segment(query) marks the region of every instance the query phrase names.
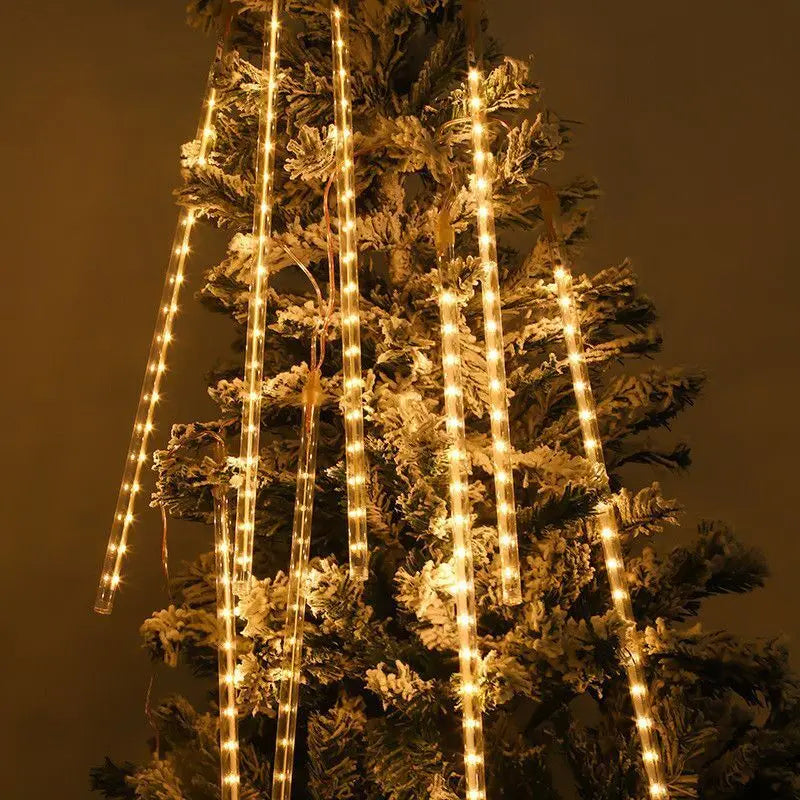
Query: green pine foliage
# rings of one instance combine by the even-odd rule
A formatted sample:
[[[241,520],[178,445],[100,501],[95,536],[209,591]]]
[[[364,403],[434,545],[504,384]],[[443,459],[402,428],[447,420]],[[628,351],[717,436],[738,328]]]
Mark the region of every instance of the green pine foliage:
[[[495,43],[489,44],[488,111],[497,120],[495,185],[513,440],[517,453],[516,483],[525,603],[514,609],[499,604],[485,381],[471,196],[469,134],[464,117],[465,35],[456,0],[352,0],[352,54],[369,484],[370,581],[362,588],[348,579],[338,335],[335,327],[324,368],[320,450],[294,796],[316,800],[456,800],[463,792],[450,540],[446,522],[447,472],[439,347],[435,239],[438,211],[452,202],[460,285],[481,651],[484,655],[488,792],[491,800],[638,799],[646,795],[625,678],[619,664],[621,621],[610,608],[608,584],[589,518],[600,488],[584,460],[543,242],[538,187],[563,155],[570,131],[543,107],[528,64],[502,56]],[[722,525],[704,525],[691,543],[668,552],[657,541],[681,510],[656,484],[621,486],[627,464],[643,464],[674,471],[689,466],[689,449],[668,434],[670,421],[696,399],[704,379],[694,371],[652,366],[660,347],[654,305],[638,291],[632,267],[625,262],[576,279],[602,430],[618,504],[634,607],[645,637],[668,779],[674,797],[734,800],[800,797],[800,694],[780,641],[742,641],[723,631],[704,632],[695,619],[706,597],[758,588],[767,576],[763,560]],[[326,240],[321,198],[334,166],[328,3],[322,0],[289,0],[281,63],[279,134],[269,328],[267,333],[256,553],[257,584],[241,601],[243,799],[269,796],[301,404],[310,337],[320,324],[312,297],[283,248],[285,244],[327,286]],[[223,436],[232,455],[238,452],[243,337],[253,242],[250,233],[261,74],[259,64],[263,2],[242,1],[233,27],[239,52],[228,55],[218,78],[217,148],[205,168],[189,164],[197,142],[183,147],[185,182],[178,197],[231,236],[227,256],[208,270],[202,302],[231,318],[237,356],[209,387],[220,419],[174,426],[168,448],[158,454],[156,499],[174,517],[203,523],[197,532],[210,540],[211,486],[237,483],[236,458],[221,466],[209,457],[212,433]],[[214,613],[213,557],[185,565],[174,580],[175,603],[142,625],[143,643],[157,662],[189,665],[209,686],[209,704],[196,711],[182,698],[167,699],[153,711],[159,741],[150,764],[106,764],[92,772],[94,789],[115,800],[211,800],[218,797],[215,688],[217,629]],[[567,251],[577,255],[597,188],[591,181],[577,180],[558,189]],[[220,0],[191,0],[191,22],[209,31],[221,12]]]

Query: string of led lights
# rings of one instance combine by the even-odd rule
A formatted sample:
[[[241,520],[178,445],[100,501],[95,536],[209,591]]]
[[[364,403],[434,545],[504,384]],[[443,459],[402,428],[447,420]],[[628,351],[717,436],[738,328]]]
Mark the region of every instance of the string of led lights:
[[[232,585],[232,564],[233,548],[229,528],[229,507],[227,494],[222,486],[214,490],[214,512],[217,616],[220,639],[218,648],[220,778],[222,800],[238,800],[240,784],[239,759],[238,717],[236,698],[236,643],[235,604]]]
[[[95,612],[110,615],[121,578],[123,560],[127,552],[130,531],[135,521],[135,510],[137,497],[141,490],[142,471],[149,455],[148,448],[150,437],[155,428],[156,407],[160,399],[169,346],[174,338],[175,318],[179,309],[179,298],[184,279],[197,212],[191,208],[180,211],[173,242],[155,328],[150,348],[126,460],[95,602]],[[197,134],[199,145],[196,163],[201,166],[205,165],[215,137],[214,124],[216,109],[216,91],[213,85],[215,74],[226,50],[228,37],[227,32],[219,39],[208,78],[203,111]]]
[[[626,575],[617,522],[613,504],[609,499],[597,504],[597,523],[600,534],[613,605],[618,614],[628,623],[623,661],[627,674],[635,721],[641,745],[644,769],[649,783],[649,795],[653,798],[669,798],[661,764],[660,747],[655,733],[653,710],[644,669],[644,659],[636,626]],[[606,489],[610,492],[596,410],[585,353],[579,313],[573,290],[571,273],[553,237],[550,237],[550,247],[555,283],[585,456],[604,481]]]
[[[257,190],[254,208],[253,238],[255,243],[255,252],[250,280],[245,365],[245,386],[242,407],[240,461],[242,476],[237,495],[234,570],[234,584],[248,584],[252,575],[262,399],[262,386],[267,307],[268,276],[267,257],[270,245],[274,175],[280,20],[280,0],[272,0],[270,13],[265,21],[262,64],[266,77],[261,101],[256,171]]]
[[[440,244],[439,270],[442,287],[439,294],[439,300],[446,428],[450,442],[448,453],[449,469],[450,526],[452,534],[455,577],[456,620],[458,637],[463,736],[467,800],[482,800],[486,797],[485,782],[483,729],[479,682],[481,662],[478,644],[469,489],[469,466],[465,435],[464,388],[461,365],[459,299],[450,278],[452,250]]]
[[[239,800],[240,787],[234,587],[252,579],[268,282],[268,268],[274,183],[281,0],[268,0],[262,53],[265,78],[260,111],[253,230],[255,249],[250,280],[240,451],[242,480],[238,490],[234,542],[229,527],[228,496],[220,486],[214,490],[217,614],[220,636],[218,651],[220,776],[223,800]],[[453,265],[453,240],[450,228],[446,246],[439,242],[440,312],[445,418],[448,437],[450,524],[453,544],[454,585],[467,800],[486,800],[485,762],[480,684],[482,665],[478,641],[469,492],[470,467],[466,444],[460,330],[462,322]],[[356,200],[347,0],[331,0],[331,19],[343,365],[343,387],[350,573],[357,580],[368,578],[366,459],[364,440]],[[494,169],[484,80],[474,19],[468,40],[468,99],[474,175],[470,177],[477,217],[494,473],[503,603],[516,605],[522,601],[492,182]],[[640,638],[637,632],[605,462],[571,274],[553,234],[549,240],[558,300],[585,456],[605,481],[606,498],[595,507],[614,608],[627,623],[623,658],[651,798],[668,798]],[[293,525],[272,793],[272,800],[290,800],[296,735],[321,399],[320,369],[312,343],[311,367],[305,392]],[[160,392],[198,209],[190,208],[180,214],[95,605],[98,613],[111,613],[131,528]],[[228,31],[217,45],[198,133],[197,166],[206,165],[214,142],[217,98],[213,85],[216,68],[224,56]],[[334,303],[330,298],[322,327],[321,355]],[[309,271],[300,264],[315,286],[323,313],[321,293]]]
[[[287,598],[287,613],[283,643],[283,660],[278,702],[278,715],[275,756],[273,764],[272,800],[289,800],[291,793],[301,671],[304,625],[308,586],[308,562],[314,501],[321,395],[320,371],[317,367],[310,372],[304,394],[302,433],[297,477]]]
[[[345,433],[350,574],[353,579],[367,580],[369,558],[367,540],[366,496],[367,471],[364,444],[359,298],[358,249],[356,225],[356,192],[353,145],[352,107],[349,54],[349,19],[347,1],[331,2],[331,17],[336,147],[336,176],[339,234],[343,376],[343,404]]]
[[[492,157],[487,126],[483,77],[474,46],[470,51],[470,66],[468,74],[469,105],[473,153],[473,168],[472,187],[476,210],[480,261],[486,364],[488,378],[490,423],[493,443],[493,463],[499,546],[501,561],[503,602],[511,605],[521,603],[522,600],[508,405],[503,337],[502,316],[492,189]]]

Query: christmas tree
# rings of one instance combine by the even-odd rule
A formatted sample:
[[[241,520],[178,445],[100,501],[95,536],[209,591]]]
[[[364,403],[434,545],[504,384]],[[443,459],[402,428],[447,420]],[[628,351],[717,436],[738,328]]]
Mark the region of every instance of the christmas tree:
[[[352,3],[350,49],[364,387],[370,572],[365,585],[349,577],[345,445],[342,420],[342,350],[335,318],[322,370],[318,460],[294,782],[294,797],[453,800],[465,796],[452,545],[448,524],[448,436],[444,414],[439,305],[443,211],[454,241],[449,273],[458,301],[479,642],[488,798],[640,798],[648,795],[623,662],[624,623],[613,608],[594,513],[604,489],[584,456],[553,279],[544,189],[569,140],[569,129],[543,107],[528,64],[504,57],[495,41],[487,40],[486,104],[492,127],[494,209],[499,231],[499,264],[523,599],[520,605],[503,605],[497,540],[491,429],[471,176],[473,164],[468,118],[467,37],[460,4],[446,0],[362,0]],[[639,292],[630,265],[626,262],[574,281],[633,605],[643,638],[670,796],[720,799],[800,797],[800,695],[780,641],[747,641],[693,624],[705,597],[760,587],[767,574],[762,559],[721,524],[703,524],[692,544],[665,552],[657,537],[679,517],[680,507],[655,485],[637,485],[634,464],[675,471],[689,466],[689,448],[668,436],[669,422],[696,398],[704,381],[698,372],[652,366],[660,347],[654,305]],[[330,4],[289,0],[280,60],[273,235],[266,262],[269,274],[253,584],[240,599],[239,675],[241,798],[267,797],[271,785],[303,397],[309,373],[309,344],[321,329],[320,307],[295,266],[301,261],[327,296],[329,247],[336,236],[326,221],[327,186],[335,169]],[[247,0],[236,5],[230,48],[214,73],[216,116],[212,153],[198,140],[183,146],[181,205],[231,235],[226,259],[208,270],[201,297],[210,309],[233,318],[242,355],[255,244],[252,229],[262,88],[261,47],[265,3]],[[149,764],[107,764],[93,771],[93,787],[109,798],[200,800],[220,794],[215,674],[218,644],[214,556],[211,552],[173,575],[174,602],[142,625],[144,643],[156,661],[188,664],[211,688],[208,707],[194,709],[183,697],[168,698],[152,709],[158,736]],[[220,419],[174,426],[167,448],[157,454],[155,500],[175,518],[211,524],[214,496],[241,482],[240,464],[210,455],[219,440],[238,453],[244,385],[241,355],[210,386]],[[597,186],[577,179],[555,190],[562,250],[571,262],[579,255]],[[205,30],[224,28],[225,3],[192,0],[189,19]]]

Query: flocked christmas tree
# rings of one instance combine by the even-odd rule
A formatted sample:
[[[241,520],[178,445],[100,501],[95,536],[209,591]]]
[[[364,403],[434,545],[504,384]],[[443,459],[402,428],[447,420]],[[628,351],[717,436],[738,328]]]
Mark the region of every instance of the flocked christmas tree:
[[[493,175],[523,603],[504,606],[502,596],[475,215],[466,36],[460,4],[446,0],[353,0],[350,44],[365,417],[370,574],[366,585],[349,578],[340,315],[335,316],[322,370],[322,403],[293,796],[321,800],[455,800],[465,794],[451,535],[448,518],[449,467],[438,299],[444,278],[440,256],[443,219],[455,238],[446,276],[457,297],[471,506],[488,798],[642,798],[648,794],[623,662],[624,624],[613,608],[594,513],[604,488],[584,456],[542,211],[549,166],[562,158],[570,131],[543,108],[528,64],[504,57],[490,38],[486,50],[486,97]],[[695,399],[703,383],[697,372],[653,366],[660,345],[653,304],[640,294],[628,263],[575,279],[574,286],[619,525],[633,607],[643,638],[669,796],[717,799],[800,797],[800,696],[781,643],[744,640],[693,624],[704,597],[756,588],[766,578],[763,561],[720,524],[703,525],[691,545],[666,552],[656,542],[681,509],[655,485],[623,485],[627,465],[644,464],[675,471],[689,465],[688,449],[664,433],[672,419]],[[267,797],[271,787],[297,465],[310,346],[322,323],[316,298],[305,282],[280,277],[268,292],[253,586],[240,600],[239,687],[241,798]],[[336,213],[330,230],[323,210],[335,163],[330,4],[289,1],[285,16],[278,86],[272,242],[265,259],[270,275],[296,273],[299,260],[329,295],[329,247],[338,249]],[[236,5],[230,47],[215,71],[213,150],[207,132],[184,148],[181,202],[192,214],[231,233],[227,258],[208,270],[201,298],[213,310],[230,316],[243,338],[256,240],[251,236],[262,89],[261,43],[266,3],[247,0]],[[219,639],[213,552],[179,570],[173,581],[175,604],[146,620],[141,631],[152,658],[209,676],[209,705],[197,710],[181,697],[167,699],[152,712],[160,735],[151,763],[103,766],[93,772],[93,787],[109,798],[206,800],[220,795],[215,672]],[[237,454],[244,389],[240,336],[235,361],[211,385],[219,420],[175,426],[167,449],[157,454],[155,500],[177,518],[212,524],[214,494],[232,492],[241,478],[238,459],[217,459],[219,436]],[[596,186],[579,179],[557,189],[563,254],[577,256]],[[204,29],[225,27],[223,3],[192,0],[189,18]]]

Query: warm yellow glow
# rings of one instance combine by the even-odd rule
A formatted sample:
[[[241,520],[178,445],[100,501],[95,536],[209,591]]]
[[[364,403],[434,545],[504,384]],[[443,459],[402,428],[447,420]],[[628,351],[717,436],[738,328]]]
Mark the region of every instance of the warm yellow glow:
[[[600,535],[613,604],[616,611],[628,624],[623,661],[627,674],[635,721],[640,740],[644,769],[648,780],[650,797],[667,798],[668,794],[662,772],[658,741],[654,732],[652,705],[646,682],[638,633],[636,629],[615,512],[612,503],[605,501],[596,506],[597,529]],[[559,250],[553,242],[553,271],[567,354],[578,410],[578,416],[586,458],[603,477],[608,492],[608,481],[595,402],[585,355],[578,308],[573,295],[571,273],[561,257]]]
[[[514,487],[513,479],[497,480],[497,475],[512,476],[512,464],[505,363],[503,349],[502,311],[497,260],[497,251],[492,190],[492,168],[491,143],[487,135],[485,104],[482,97],[484,90],[482,73],[477,66],[471,66],[468,84],[474,165],[473,193],[476,209],[479,250],[482,267],[482,292],[487,372],[490,392],[489,396],[491,431],[494,443],[492,457],[495,476],[495,493],[497,507],[506,509],[504,513],[498,512],[497,524],[501,564],[502,595],[504,603],[512,605],[522,602]]]
[[[264,353],[264,331],[266,327],[268,272],[266,265],[271,236],[276,120],[279,34],[279,0],[272,0],[270,24],[265,25],[262,63],[267,75],[261,105],[256,169],[257,181],[257,195],[254,209],[253,237],[256,243],[249,289],[248,322],[245,363],[245,388],[242,410],[240,457],[242,480],[238,489],[233,575],[235,583],[247,583],[252,575],[253,552],[260,439],[261,399]]]
[[[228,497],[222,486],[214,489],[214,517],[215,533],[217,614],[219,642],[218,648],[220,772],[222,800],[239,800],[239,784],[238,729],[236,699],[236,642],[234,599],[231,584],[231,557],[232,549],[229,528]]]
[[[477,636],[469,488],[469,470],[466,455],[463,395],[463,381],[461,367],[459,331],[460,314],[454,291],[444,287],[439,297],[441,324],[445,414],[447,432],[451,441],[449,464],[450,527],[452,535],[455,578],[456,621],[457,625],[467,798],[485,798],[484,753],[481,703],[478,688],[481,665]],[[440,257],[440,274],[448,271],[448,259]],[[446,276],[442,274],[442,281],[446,284]]]
[[[196,211],[191,209],[180,211],[159,306],[159,312],[151,344],[131,436],[94,607],[95,611],[102,614],[111,614],[116,591],[121,581],[122,562],[134,517],[136,495],[140,488],[143,467],[147,460],[150,435],[155,429],[156,406],[161,397],[161,385],[166,369],[166,359],[169,345],[174,339],[173,331],[194,225],[196,221]],[[216,100],[213,85],[214,74],[225,52],[226,42],[219,40],[209,75],[202,115],[197,132],[199,143],[198,164],[204,165],[214,141],[214,127]]]
[[[289,800],[291,793],[295,737],[298,709],[304,625],[307,598],[308,578],[307,572],[314,499],[321,389],[319,370],[310,373],[305,392],[300,452],[297,476],[287,603],[287,612],[284,633],[282,675],[279,692],[276,748],[273,769],[272,800]]]
[[[334,104],[336,134],[336,175],[339,240],[344,391],[343,398],[345,431],[350,575],[355,579],[366,580],[368,576],[367,522],[366,517],[367,496],[366,489],[367,467],[364,447],[361,351],[360,336],[358,249],[355,196],[355,176],[353,150],[349,53],[349,27],[347,1],[331,3]]]

